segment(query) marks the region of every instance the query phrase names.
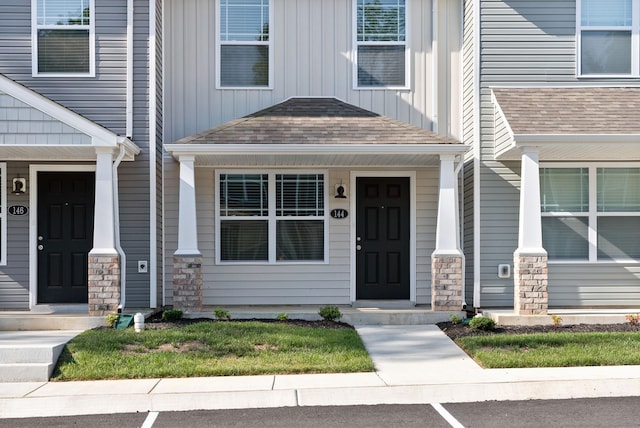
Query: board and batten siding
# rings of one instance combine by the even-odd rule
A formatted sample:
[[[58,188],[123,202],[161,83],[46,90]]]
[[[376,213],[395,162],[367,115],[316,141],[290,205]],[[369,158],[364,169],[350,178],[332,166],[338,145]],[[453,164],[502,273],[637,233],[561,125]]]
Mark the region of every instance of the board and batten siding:
[[[457,67],[461,28],[461,21],[457,7],[450,2],[440,0],[438,56],[441,65],[440,74],[434,66],[432,11],[434,3],[430,0],[409,0],[410,90],[354,90],[351,58],[353,46],[353,0],[273,0],[273,22],[271,26],[271,35],[273,46],[273,80],[271,89],[216,89],[215,26],[217,21],[216,0],[195,0],[191,1],[165,0],[164,58],[165,62],[165,98],[171,101],[165,104],[165,143],[197,133],[278,103],[293,96],[330,96],[389,117],[426,129],[432,129],[432,123],[437,119],[439,131],[459,137],[460,102],[451,103],[451,96],[461,99]]]
[[[196,172],[196,184],[198,245],[203,258],[203,305],[220,305],[309,304],[333,304],[350,305],[350,266],[351,260],[350,219],[328,219],[329,235],[329,248],[328,263],[315,264],[257,265],[215,265],[215,168],[197,167]],[[438,168],[427,168],[416,171],[416,263],[416,304],[431,304],[431,254],[434,250],[437,209],[438,183]],[[168,191],[165,198],[166,250],[165,263],[169,268],[173,263],[173,253],[177,246],[177,191]],[[328,183],[342,182],[349,189],[351,170],[346,168],[335,168],[328,171]],[[172,304],[172,270],[167,268],[165,276],[167,305]],[[350,199],[342,200],[330,197],[328,210],[336,208],[350,208]],[[178,168],[176,165],[165,177],[170,182],[177,181]]]
[[[481,307],[513,307],[513,279],[498,279],[497,264],[508,263],[513,267],[513,253],[518,246],[519,175],[519,162],[495,162],[495,146],[496,124],[490,88],[496,86],[548,86],[620,84],[620,80],[579,80],[576,76],[575,1],[481,0],[480,27],[481,35],[478,64],[465,63],[465,72],[472,66],[480,66],[480,179],[480,204]],[[633,305],[640,305],[640,290],[635,289],[640,282],[640,266],[636,263],[596,264],[549,264],[549,303],[550,307]]]

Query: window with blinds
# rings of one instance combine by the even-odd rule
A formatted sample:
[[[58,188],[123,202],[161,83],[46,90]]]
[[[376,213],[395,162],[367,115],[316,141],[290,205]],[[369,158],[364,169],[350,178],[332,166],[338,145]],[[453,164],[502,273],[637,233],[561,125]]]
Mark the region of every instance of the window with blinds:
[[[407,83],[407,68],[406,13],[405,0],[354,0],[356,4],[355,22],[356,44],[355,48],[356,58],[356,88],[373,88],[380,87],[384,88],[405,87]]]
[[[219,227],[219,261],[224,262],[266,262],[271,263],[294,262],[321,262],[325,261],[326,215],[325,173],[288,173],[284,174],[272,173],[231,174],[219,173],[218,221]]]
[[[35,0],[34,4],[36,9],[33,22],[34,74],[79,74],[84,75],[93,73],[93,64],[94,38],[93,25],[94,21],[93,12],[93,0]]]
[[[600,167],[591,166],[575,168],[540,168],[543,247],[548,251],[549,260],[574,260],[597,261],[635,259],[640,259],[640,168]]]
[[[219,56],[219,87],[268,87],[270,72],[270,0],[219,0],[219,24],[218,28]]]

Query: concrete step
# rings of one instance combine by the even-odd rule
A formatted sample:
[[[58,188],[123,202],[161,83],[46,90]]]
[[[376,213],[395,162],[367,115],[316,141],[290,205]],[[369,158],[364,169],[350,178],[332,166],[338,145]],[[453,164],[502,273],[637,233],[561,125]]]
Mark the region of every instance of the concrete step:
[[[342,315],[339,321],[358,326],[369,325],[417,325],[432,324],[450,320],[450,316],[454,314],[463,318],[467,315],[463,312],[436,312],[424,307],[407,307],[383,304],[378,307],[363,307],[337,306]],[[229,312],[231,319],[276,319],[279,314],[286,313],[289,319],[316,320],[322,319],[318,313],[320,307],[308,306],[270,306],[256,307],[225,307]],[[186,314],[188,318],[213,318],[213,308],[205,307],[201,312]]]
[[[50,331],[0,331],[0,378],[0,382],[20,382],[47,381],[52,374],[59,357],[66,343],[82,331],[77,330],[69,331]]]
[[[0,312],[0,331],[33,331],[56,330],[86,330],[106,325],[106,319],[102,316],[93,316],[78,314],[40,314],[28,312],[17,312],[7,313]]]
[[[4,364],[0,364],[0,382],[44,382],[48,381],[52,374],[55,367],[55,363],[20,363]]]

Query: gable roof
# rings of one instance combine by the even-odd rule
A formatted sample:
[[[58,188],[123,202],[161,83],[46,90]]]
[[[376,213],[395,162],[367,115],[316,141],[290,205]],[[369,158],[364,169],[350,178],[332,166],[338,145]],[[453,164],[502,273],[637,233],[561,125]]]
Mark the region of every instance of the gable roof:
[[[410,159],[400,160],[397,156],[422,154],[432,156],[441,153],[463,154],[468,148],[456,140],[361,108],[333,98],[318,97],[314,98],[291,98],[265,109],[169,144],[164,147],[177,158],[182,155],[199,155],[197,162],[201,164],[244,164],[259,165],[272,164],[269,156],[296,156],[289,158],[289,164],[322,165],[350,165],[366,162],[363,156],[396,155],[395,163],[405,164]],[[224,154],[228,156],[224,161],[212,158]],[[389,156],[385,161],[378,159],[373,162],[391,163]],[[282,165],[287,164],[287,160],[282,158],[276,163]],[[340,160],[334,156],[343,155]]]
[[[25,138],[23,142],[18,142],[14,144],[0,144],[3,159],[45,159],[72,160],[95,159],[95,147],[111,147],[115,148],[121,145],[125,148],[125,160],[132,160],[134,156],[140,152],[139,147],[126,137],[121,136],[23,85],[0,73],[0,93],[3,93],[75,130],[79,133],[88,136],[91,143],[83,145],[79,144],[29,144]]]
[[[540,147],[540,160],[640,160],[640,87],[530,87],[524,88],[505,87],[492,89],[492,99],[495,109],[495,158],[499,160],[520,160],[522,147],[532,146]]]

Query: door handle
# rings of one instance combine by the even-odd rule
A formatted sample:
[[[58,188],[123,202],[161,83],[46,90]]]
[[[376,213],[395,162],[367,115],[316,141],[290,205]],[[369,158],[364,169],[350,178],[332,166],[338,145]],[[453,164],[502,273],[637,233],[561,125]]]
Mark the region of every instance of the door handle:
[[[356,250],[359,251],[362,249],[362,246],[358,244],[357,246],[356,244]]]

